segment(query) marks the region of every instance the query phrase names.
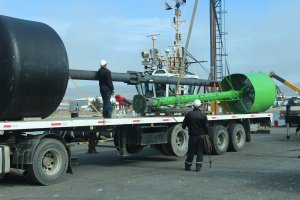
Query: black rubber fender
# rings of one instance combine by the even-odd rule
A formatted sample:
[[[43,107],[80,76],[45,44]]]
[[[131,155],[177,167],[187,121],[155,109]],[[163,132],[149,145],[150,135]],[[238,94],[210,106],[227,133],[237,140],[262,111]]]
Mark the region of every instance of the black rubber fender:
[[[43,23],[9,17],[0,15],[0,86],[0,120],[19,120],[28,117],[38,117],[45,118],[54,112],[61,102],[64,96],[67,86],[69,74],[69,69],[67,53],[64,45],[58,34],[49,26]]]

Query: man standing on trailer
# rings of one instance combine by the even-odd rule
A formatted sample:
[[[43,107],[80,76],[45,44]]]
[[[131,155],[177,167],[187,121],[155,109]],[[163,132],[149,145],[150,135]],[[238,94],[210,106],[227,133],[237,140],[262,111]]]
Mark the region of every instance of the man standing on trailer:
[[[200,110],[201,102],[201,101],[197,99],[193,103],[193,105],[194,109],[186,114],[182,124],[183,129],[188,128],[189,134],[188,148],[187,157],[185,161],[185,170],[190,171],[191,171],[192,161],[193,163],[194,154],[197,154],[196,165],[196,170],[197,172],[201,170],[203,164],[204,144],[204,138],[207,133],[208,135],[208,123],[207,116]]]
[[[112,110],[113,110],[111,102],[111,97],[114,93],[114,87],[112,81],[111,74],[110,70],[107,69],[107,61],[105,60],[101,60],[100,63],[100,68],[98,71],[97,75],[98,75],[100,91],[102,97],[103,103],[103,117],[106,118],[111,118]]]

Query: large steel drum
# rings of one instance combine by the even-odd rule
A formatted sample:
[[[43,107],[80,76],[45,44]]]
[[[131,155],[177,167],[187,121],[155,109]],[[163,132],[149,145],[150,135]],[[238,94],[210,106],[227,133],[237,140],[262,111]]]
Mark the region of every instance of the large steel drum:
[[[224,78],[221,83],[222,89],[224,91],[234,90],[241,92],[242,96],[241,100],[222,102],[223,106],[223,109],[229,112],[238,113],[250,113],[263,112],[270,108],[273,104],[275,100],[276,96],[276,87],[273,80],[265,73],[261,72],[257,73],[233,74]]]

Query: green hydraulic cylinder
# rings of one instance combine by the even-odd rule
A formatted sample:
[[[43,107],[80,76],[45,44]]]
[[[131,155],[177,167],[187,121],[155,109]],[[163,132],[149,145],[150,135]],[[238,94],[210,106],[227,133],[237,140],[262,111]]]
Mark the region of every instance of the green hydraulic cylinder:
[[[199,94],[185,95],[177,96],[165,97],[150,99],[147,100],[144,96],[140,95],[135,95],[133,99],[133,106],[134,110],[138,113],[143,113],[145,112],[147,107],[156,108],[158,108],[162,106],[166,106],[173,105],[180,106],[180,105],[192,102],[197,99],[204,101],[218,100],[221,101],[228,101],[241,100],[242,94],[242,92],[230,90],[232,91],[219,92],[211,93]]]
[[[241,99],[241,92],[237,91],[227,91],[225,92],[207,93],[203,94],[183,95],[179,96],[165,97],[154,99],[149,101],[149,104],[153,107],[157,107],[169,105],[177,105],[184,104],[192,102],[197,99],[201,100],[202,101],[209,101],[213,100],[218,101],[216,100],[223,101],[231,101]]]

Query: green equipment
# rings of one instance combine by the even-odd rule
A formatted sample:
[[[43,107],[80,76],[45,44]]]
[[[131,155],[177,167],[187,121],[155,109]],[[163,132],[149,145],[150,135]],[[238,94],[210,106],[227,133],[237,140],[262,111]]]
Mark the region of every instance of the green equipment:
[[[177,107],[184,106],[184,104],[192,102],[197,99],[207,102],[212,101],[220,101],[223,108],[225,112],[238,113],[251,113],[262,112],[270,108],[273,104],[275,100],[276,94],[276,88],[274,83],[272,79],[265,73],[260,72],[258,73],[234,74],[228,76],[223,79],[221,83],[219,88],[220,92],[187,95],[166,97],[156,98],[146,98],[141,95],[135,95],[133,99],[133,107],[134,111],[138,113],[143,114],[147,112],[152,109],[157,109],[164,106],[175,106]]]

